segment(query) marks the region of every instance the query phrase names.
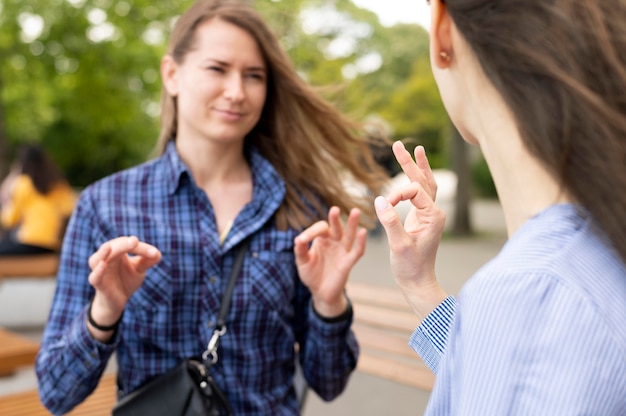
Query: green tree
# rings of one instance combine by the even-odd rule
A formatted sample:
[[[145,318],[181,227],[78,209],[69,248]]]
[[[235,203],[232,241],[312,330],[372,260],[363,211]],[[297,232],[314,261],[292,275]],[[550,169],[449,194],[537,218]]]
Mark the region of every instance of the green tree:
[[[30,140],[41,141],[61,165],[74,185],[83,186],[103,176],[145,160],[153,148],[158,132],[160,80],[159,65],[174,18],[189,6],[192,0],[0,0],[0,131],[0,160],[5,168],[16,143]],[[417,25],[382,26],[373,12],[356,7],[350,0],[249,0],[268,21],[290,55],[297,70],[311,84],[320,88],[342,110],[362,120],[372,115],[384,117],[391,126],[396,137],[415,137],[428,143],[429,153],[434,156],[441,147],[435,143],[446,129],[436,119],[441,112],[435,89],[426,69],[428,38],[426,32]]]
[[[83,186],[114,171],[130,166],[144,159],[154,144],[158,129],[159,60],[163,52],[172,17],[184,9],[191,2],[173,1],[160,1],[157,6],[150,0],[3,0],[0,24],[0,56],[5,63],[0,71],[3,88],[0,102],[4,111],[3,136],[5,145],[11,147],[22,141],[35,140],[41,141],[67,173],[73,185]]]

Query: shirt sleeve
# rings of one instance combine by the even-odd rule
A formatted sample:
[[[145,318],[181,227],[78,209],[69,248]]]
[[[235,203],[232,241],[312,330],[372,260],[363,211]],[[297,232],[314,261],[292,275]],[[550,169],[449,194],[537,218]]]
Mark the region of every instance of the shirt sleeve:
[[[456,314],[457,304],[455,297],[449,296],[434,310],[423,320],[420,326],[416,328],[409,341],[409,346],[420,355],[423,360],[436,375],[437,373],[440,361],[445,349],[453,320]]]
[[[35,366],[42,403],[54,414],[64,414],[83,401],[96,387],[109,359],[119,342],[119,330],[110,344],[104,344],[94,339],[88,331],[86,323],[86,309],[94,291],[88,281],[89,272],[88,259],[104,237],[97,238],[100,228],[94,218],[96,210],[87,194],[83,194],[70,221],[63,247],[57,280],[57,285],[48,322],[45,329],[41,346]]]
[[[300,313],[304,318],[295,320],[301,323],[296,331],[301,333],[298,339],[300,350],[300,361],[306,379],[309,385],[323,400],[330,401],[342,393],[346,386],[350,376],[356,367],[359,352],[359,348],[354,334],[351,329],[353,319],[351,314],[346,320],[335,322],[326,322],[320,318],[314,310],[309,291],[300,284],[299,302],[301,306]]]

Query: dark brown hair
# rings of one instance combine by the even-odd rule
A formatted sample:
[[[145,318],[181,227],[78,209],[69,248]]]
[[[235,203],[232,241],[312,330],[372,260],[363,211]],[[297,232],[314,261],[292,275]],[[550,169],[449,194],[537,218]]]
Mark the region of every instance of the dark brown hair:
[[[344,213],[354,206],[360,208],[368,219],[374,219],[372,199],[365,191],[355,195],[346,189],[345,178],[349,177],[374,194],[380,191],[386,178],[383,171],[373,160],[364,134],[360,136],[361,127],[345,117],[307,85],[296,72],[288,56],[271,30],[257,13],[248,5],[239,1],[217,0],[199,0],[178,19],[172,32],[167,53],[178,63],[182,63],[187,53],[195,48],[195,35],[198,25],[212,19],[219,19],[237,26],[250,34],[258,44],[268,69],[268,94],[260,121],[246,138],[247,143],[253,144],[274,167],[285,181],[287,190],[286,198],[276,217],[278,228],[284,228],[288,225],[295,228],[307,226],[316,220],[326,217],[326,206],[335,205],[341,208]],[[176,101],[163,87],[162,94],[161,132],[159,138],[159,148],[162,153],[168,142],[175,139],[177,127]]]
[[[563,188],[588,210],[622,258],[626,262],[626,141],[626,1],[576,0],[445,0],[447,9],[463,37],[468,41],[487,75],[499,91],[514,115],[526,146],[561,183]]]
[[[24,144],[19,151],[19,163],[21,167],[21,173],[28,176],[31,180],[34,186],[39,193],[44,195],[51,191],[58,183],[65,183],[65,178],[62,172],[52,160],[38,144]]]

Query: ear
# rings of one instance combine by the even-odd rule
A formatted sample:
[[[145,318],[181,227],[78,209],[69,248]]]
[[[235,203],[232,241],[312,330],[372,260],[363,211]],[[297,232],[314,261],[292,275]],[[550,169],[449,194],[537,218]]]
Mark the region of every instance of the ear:
[[[447,10],[446,4],[441,0],[431,0],[431,18],[430,41],[430,45],[431,61],[439,68],[443,69],[448,68],[454,55],[452,37],[452,30],[453,22]]]
[[[165,55],[161,61],[161,74],[163,82],[163,85],[166,90],[172,97],[176,97],[178,94],[178,66],[174,59],[171,55]]]

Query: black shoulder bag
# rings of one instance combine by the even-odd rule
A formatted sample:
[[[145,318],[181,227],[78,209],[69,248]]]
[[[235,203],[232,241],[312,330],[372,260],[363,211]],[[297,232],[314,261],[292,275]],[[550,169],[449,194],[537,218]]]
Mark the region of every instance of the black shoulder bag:
[[[226,291],[223,296],[216,327],[205,351],[202,355],[202,361],[193,359],[187,359],[172,369],[126,396],[115,405],[112,416],[135,416],[139,415],[164,416],[230,416],[234,413],[224,394],[219,388],[210,374],[210,369],[218,360],[217,351],[219,339],[226,331],[225,321],[230,305],[236,281],[242,266],[248,244],[247,239],[241,244],[232,268]]]

